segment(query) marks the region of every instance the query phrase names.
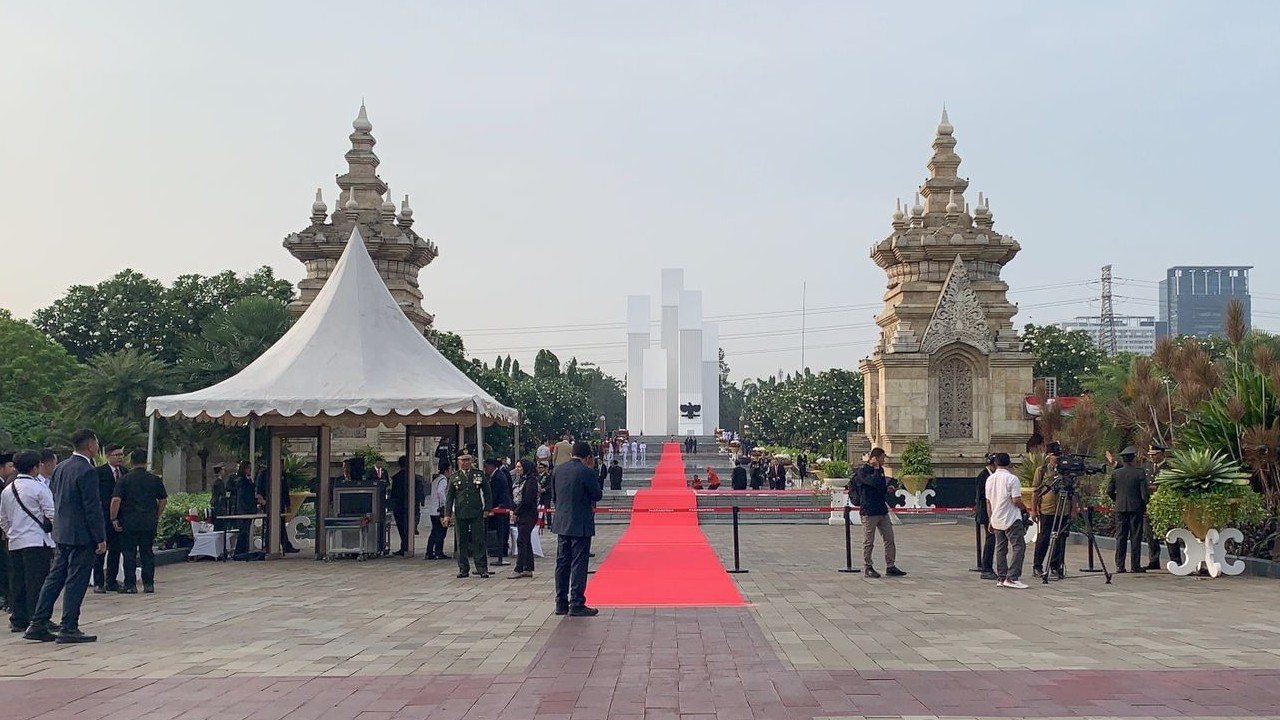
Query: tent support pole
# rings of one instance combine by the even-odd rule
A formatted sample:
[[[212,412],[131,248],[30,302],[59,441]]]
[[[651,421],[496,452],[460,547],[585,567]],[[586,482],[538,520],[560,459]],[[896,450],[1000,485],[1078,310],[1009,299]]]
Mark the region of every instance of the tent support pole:
[[[282,460],[281,456],[282,438],[271,432],[268,457],[269,477],[266,514],[267,534],[270,540],[267,550],[270,557],[282,557],[284,523],[283,516]]]
[[[251,481],[256,481],[256,417],[250,413],[248,428],[249,435],[248,439],[250,472],[249,477]]]
[[[476,406],[476,445],[477,449],[476,456],[476,467],[483,467],[484,459],[484,448],[482,420],[478,404]]]
[[[518,413],[517,417],[517,421],[514,426],[513,433],[513,451],[512,460],[513,466],[521,458],[520,447],[520,422],[522,418]]]
[[[405,444],[406,465],[401,471],[405,473],[405,480],[402,484],[402,491],[409,496],[401,499],[404,504],[407,527],[407,555],[411,559],[416,555],[415,531],[418,523],[416,498],[417,494],[415,441],[417,436],[413,427],[406,425]]]
[[[330,460],[331,438],[330,429],[326,424],[318,427],[317,456],[317,465],[319,477],[319,496],[316,500],[317,516],[317,526],[315,542],[316,556],[322,558],[327,551],[326,520],[329,514],[331,480],[330,475]]]
[[[147,470],[152,472],[154,465],[154,460],[156,421],[156,415],[152,414],[149,418],[148,429],[147,458]]]

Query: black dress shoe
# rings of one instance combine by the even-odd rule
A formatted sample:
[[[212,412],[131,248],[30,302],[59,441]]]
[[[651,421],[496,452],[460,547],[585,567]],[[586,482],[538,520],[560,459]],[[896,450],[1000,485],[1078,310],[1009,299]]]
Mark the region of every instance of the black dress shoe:
[[[1124,574],[1128,572],[1125,568],[1117,568],[1115,572],[1115,574]]]
[[[488,578],[492,575],[488,572],[480,572],[479,575],[480,578]]]
[[[908,574],[895,566],[890,565],[886,570],[886,574],[891,577],[902,577]]]
[[[155,594],[155,589],[154,585],[150,584],[144,584],[143,591],[146,594]]]
[[[94,586],[93,591],[96,594],[104,594],[108,591],[104,586]]]
[[[1158,570],[1162,568],[1161,564],[1158,560],[1149,562],[1145,567],[1146,570]]]
[[[120,588],[117,592],[121,594],[136,594],[137,590],[135,586],[125,586]]]
[[[391,554],[395,555],[393,556],[401,557],[405,556],[408,552],[404,550],[399,550]]]
[[[55,642],[59,644],[75,644],[96,642],[98,636],[92,635],[88,635],[79,630],[68,632],[61,632],[56,635]]]
[[[118,592],[120,588],[120,584],[109,584],[105,586],[105,592]]]
[[[56,640],[57,636],[49,630],[47,626],[37,626],[33,624],[22,635],[23,639],[42,642],[52,642]]]
[[[11,623],[10,628],[11,633],[22,633],[26,632],[27,626],[21,625],[16,625]]]
[[[457,574],[457,578],[465,578],[469,577],[470,573],[468,572],[461,572]]]
[[[596,608],[592,608],[584,605],[582,606],[576,606],[569,608],[568,615],[572,617],[592,617],[598,615],[600,611]]]
[[[290,546],[291,547],[285,547],[282,551],[286,554],[297,554],[302,551],[298,548]]]
[[[510,563],[503,561],[499,560],[499,561],[492,562],[491,564],[495,566],[506,566],[510,564]]]
[[[439,554],[435,556],[435,559],[448,560],[453,559],[452,556],[445,554]]]
[[[554,611],[554,615],[561,616],[568,614],[569,610],[568,606],[557,606]]]

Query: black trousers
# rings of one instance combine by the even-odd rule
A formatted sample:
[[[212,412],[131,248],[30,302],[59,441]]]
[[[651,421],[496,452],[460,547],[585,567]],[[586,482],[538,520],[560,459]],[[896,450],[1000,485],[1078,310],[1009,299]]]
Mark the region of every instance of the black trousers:
[[[496,557],[500,560],[510,555],[510,515],[506,514],[495,514],[488,518],[487,529],[496,533],[496,546],[497,552]]]
[[[982,559],[981,570],[984,572],[994,573],[994,557],[996,541],[996,536],[992,533],[987,531],[985,522],[982,527]]]
[[[439,515],[430,515],[431,529],[428,539],[426,553],[426,558],[437,558],[444,555],[444,543],[448,529],[442,523]]]
[[[121,534],[114,530],[110,523],[106,523],[106,532],[107,553],[103,555],[96,555],[93,567],[93,583],[96,587],[113,589],[117,587],[120,573],[121,549]]]
[[[11,626],[25,629],[31,621],[42,587],[50,569],[54,553],[54,548],[38,546],[9,551],[8,556],[8,594]]]
[[[234,552],[235,555],[244,555],[248,553],[251,546],[252,520],[236,520],[238,532]]]
[[[32,623],[46,624],[50,621],[55,603],[61,594],[63,599],[61,625],[63,632],[73,632],[79,630],[79,620],[82,604],[89,585],[91,573],[99,557],[94,546],[67,545],[59,544],[56,549],[52,566],[45,580],[31,618]]]
[[[1070,527],[1070,521],[1067,517],[1062,518],[1062,525],[1059,531],[1059,536],[1050,553],[1050,545],[1052,532],[1057,522],[1057,515],[1040,515],[1038,533],[1033,555],[1033,567],[1037,569],[1046,569],[1044,563],[1046,556],[1049,555],[1049,570],[1063,569],[1066,545]]]
[[[536,520],[517,522],[517,559],[514,567],[515,572],[534,572],[534,555],[532,545],[532,534],[536,525]]]
[[[144,586],[154,585],[155,575],[155,566],[153,549],[155,534],[155,528],[149,530],[137,531],[126,531],[121,534],[124,577],[123,585],[127,588],[132,588],[136,586],[136,582],[138,566],[140,559],[142,582]]]
[[[390,507],[399,538],[399,551],[406,554],[408,550],[408,516],[407,507],[405,507],[394,504]]]
[[[555,569],[555,581],[556,589],[555,602],[557,608],[581,607],[586,605],[585,593],[590,549],[592,538],[588,536],[575,536],[559,535],[558,539],[557,554]]]
[[[1115,561],[1117,569],[1136,569],[1141,567],[1141,548],[1143,539],[1144,519],[1144,512],[1115,512],[1117,527]],[[1126,563],[1126,551],[1130,562]]]

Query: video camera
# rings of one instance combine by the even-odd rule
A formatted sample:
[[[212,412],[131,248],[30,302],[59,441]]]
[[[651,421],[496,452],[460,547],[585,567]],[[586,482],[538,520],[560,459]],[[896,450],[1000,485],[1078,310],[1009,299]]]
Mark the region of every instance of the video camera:
[[[1060,475],[1073,478],[1087,475],[1104,474],[1107,470],[1106,465],[1088,465],[1085,460],[1092,456],[1077,453],[1061,456],[1056,467]]]

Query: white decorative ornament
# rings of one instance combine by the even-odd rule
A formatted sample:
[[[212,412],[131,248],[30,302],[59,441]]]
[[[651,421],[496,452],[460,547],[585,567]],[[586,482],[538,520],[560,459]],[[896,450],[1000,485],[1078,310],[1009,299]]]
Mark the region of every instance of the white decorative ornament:
[[[936,494],[933,489],[926,489],[918,493],[914,493],[905,489],[898,489],[895,494],[905,501],[904,509],[928,509],[934,507],[930,499]]]
[[[1216,529],[1208,530],[1203,541],[1195,537],[1189,530],[1182,528],[1170,529],[1166,535],[1166,542],[1172,545],[1181,541],[1183,546],[1181,564],[1171,560],[1166,563],[1167,570],[1172,574],[1184,576],[1198,573],[1203,565],[1212,577],[1241,575],[1245,568],[1245,563],[1240,560],[1227,560],[1226,541],[1243,542],[1243,533],[1237,528],[1227,528],[1220,531]]]
[[[949,344],[956,342],[964,342],[985,353],[995,350],[991,331],[987,323],[985,312],[972,286],[963,260],[957,255],[940,294],[933,316],[924,334],[921,344],[921,352],[932,353]]]
[[[304,538],[300,537],[300,528],[305,527],[311,527],[311,518],[305,515],[297,514],[286,525],[286,533],[292,545],[297,548],[310,548],[314,547],[314,542],[309,538]]]

